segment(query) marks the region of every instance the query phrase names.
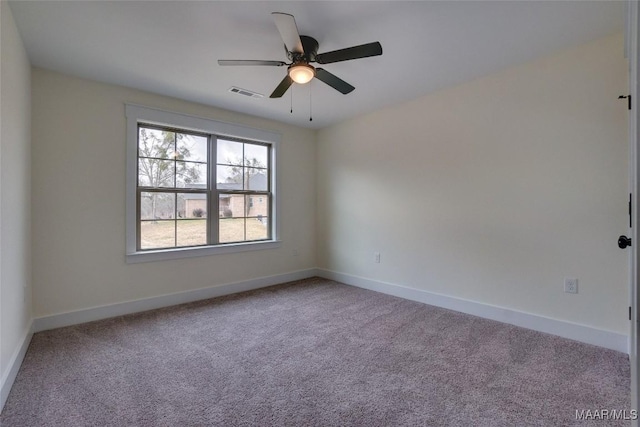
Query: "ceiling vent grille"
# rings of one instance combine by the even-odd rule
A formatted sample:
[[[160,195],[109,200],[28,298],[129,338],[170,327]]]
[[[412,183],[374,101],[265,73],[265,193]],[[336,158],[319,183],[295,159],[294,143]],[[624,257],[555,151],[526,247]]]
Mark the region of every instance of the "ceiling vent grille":
[[[234,93],[245,96],[255,98],[262,98],[265,96],[264,95],[248,90],[232,86],[231,88],[230,86],[229,92]]]

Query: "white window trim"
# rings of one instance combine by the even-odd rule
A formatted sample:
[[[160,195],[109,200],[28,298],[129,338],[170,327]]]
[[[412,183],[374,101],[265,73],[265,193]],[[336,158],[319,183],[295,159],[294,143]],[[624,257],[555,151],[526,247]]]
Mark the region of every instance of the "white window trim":
[[[126,186],[126,263],[136,263],[204,256],[276,248],[281,246],[279,214],[280,210],[279,183],[279,144],[282,136],[278,133],[248,127],[236,124],[226,123],[204,118],[131,104],[125,104],[125,112],[127,121]],[[274,201],[272,221],[272,239],[267,241],[249,242],[193,247],[138,251],[136,243],[137,226],[136,221],[138,127],[139,123],[152,124],[217,135],[271,144],[271,169],[272,197]]]

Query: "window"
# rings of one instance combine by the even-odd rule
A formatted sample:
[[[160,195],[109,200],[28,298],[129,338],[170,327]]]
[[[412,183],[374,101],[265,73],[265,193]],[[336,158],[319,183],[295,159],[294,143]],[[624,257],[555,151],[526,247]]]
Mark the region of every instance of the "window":
[[[216,182],[219,204],[219,243],[260,240],[269,238],[270,199],[269,188],[269,146],[237,141],[219,139],[217,143]],[[253,198],[260,195],[268,202],[254,204]]]
[[[276,158],[279,135],[268,132],[215,121],[136,106],[127,105],[128,136],[127,191],[127,262],[139,262],[269,248],[279,246],[277,221]]]

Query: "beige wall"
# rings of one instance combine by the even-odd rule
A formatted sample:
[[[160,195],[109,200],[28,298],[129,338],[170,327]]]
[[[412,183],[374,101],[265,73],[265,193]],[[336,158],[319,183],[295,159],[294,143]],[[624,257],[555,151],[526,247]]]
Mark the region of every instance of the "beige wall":
[[[0,385],[4,385],[11,360],[16,354],[29,329],[31,321],[30,213],[30,106],[30,65],[10,9],[6,1],[0,1],[1,26],[0,91],[0,270],[0,378],[2,378]]]
[[[315,221],[315,135],[313,131],[143,92],[84,80],[34,68],[32,77],[33,105],[33,252],[34,312],[36,317],[219,285],[316,267]],[[130,265],[125,264],[125,102],[245,125],[281,133],[280,155],[282,248]],[[293,256],[293,249],[298,249],[298,256]]]
[[[622,333],[628,333],[628,252],[616,248],[617,236],[628,231],[627,105],[615,98],[627,92],[627,75],[621,34],[495,74],[397,106],[368,114],[318,132],[318,266],[329,270],[420,289]],[[564,277],[579,277],[579,295],[570,295],[563,292]],[[381,252],[381,264],[374,264],[373,251]]]

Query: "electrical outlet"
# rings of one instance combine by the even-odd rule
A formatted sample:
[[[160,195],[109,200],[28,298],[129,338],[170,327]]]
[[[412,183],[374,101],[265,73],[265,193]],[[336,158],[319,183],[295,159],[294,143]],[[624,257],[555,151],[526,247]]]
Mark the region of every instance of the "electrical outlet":
[[[380,263],[380,252],[374,252],[374,263]]]
[[[292,256],[296,257],[299,256],[299,250],[296,248],[295,247],[292,251]]]
[[[564,289],[565,293],[569,293],[576,294],[578,293],[578,279],[576,278],[565,278],[564,283]]]

